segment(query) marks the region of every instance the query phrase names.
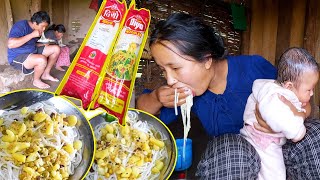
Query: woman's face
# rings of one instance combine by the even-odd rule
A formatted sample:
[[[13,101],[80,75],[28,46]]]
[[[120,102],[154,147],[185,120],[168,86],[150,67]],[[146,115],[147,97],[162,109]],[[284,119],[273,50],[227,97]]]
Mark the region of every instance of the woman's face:
[[[190,56],[182,55],[174,45],[167,41],[161,42],[167,46],[166,47],[160,43],[156,43],[151,46],[151,52],[156,62],[164,72],[164,75],[167,81],[167,84],[173,88],[188,88],[192,91],[194,95],[198,96],[202,94],[207,90],[212,76],[210,72],[212,60],[208,60],[204,62],[197,61]]]
[[[64,33],[63,33],[56,31],[55,30],[55,35],[58,40],[60,40],[63,36]]]

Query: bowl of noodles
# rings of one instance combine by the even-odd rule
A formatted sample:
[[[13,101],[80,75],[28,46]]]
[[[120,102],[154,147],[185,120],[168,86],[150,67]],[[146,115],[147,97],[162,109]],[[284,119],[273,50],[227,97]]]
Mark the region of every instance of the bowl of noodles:
[[[93,161],[94,147],[94,139],[91,126],[79,109],[75,105],[64,98],[60,97],[48,92],[36,90],[21,90],[0,96],[0,179],[67,179],[76,180],[84,178],[90,167]]]
[[[168,179],[173,171],[176,161],[176,146],[174,138],[168,128],[159,120],[155,117],[142,111],[134,109],[129,109],[126,118],[126,126],[122,126],[116,121],[110,121],[108,114],[96,116],[90,120],[90,122],[94,130],[97,144],[96,147],[95,159],[90,171],[85,179],[89,180],[99,180],[134,179],[138,180],[155,179]]]

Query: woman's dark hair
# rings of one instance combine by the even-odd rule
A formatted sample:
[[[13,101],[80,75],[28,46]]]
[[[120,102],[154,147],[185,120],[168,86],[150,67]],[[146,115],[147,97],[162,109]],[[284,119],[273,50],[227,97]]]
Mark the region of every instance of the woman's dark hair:
[[[35,13],[34,13],[32,17],[31,18],[31,22],[36,22],[37,26],[38,25],[43,22],[48,22],[46,23],[50,24],[50,18],[48,14],[46,14],[48,13],[44,11],[40,11]]]
[[[227,52],[222,37],[210,26],[204,23],[200,18],[194,17],[188,14],[184,13],[176,13],[169,16],[167,20],[163,20],[158,22],[155,27],[151,35],[150,40],[150,46],[155,43],[161,43],[161,41],[169,41],[184,55],[190,56],[199,61],[203,61],[210,57],[216,60],[224,59]]]
[[[58,31],[60,33],[65,33],[66,31],[65,27],[63,26],[65,25],[59,24],[57,25],[53,24],[46,30],[51,30]]]

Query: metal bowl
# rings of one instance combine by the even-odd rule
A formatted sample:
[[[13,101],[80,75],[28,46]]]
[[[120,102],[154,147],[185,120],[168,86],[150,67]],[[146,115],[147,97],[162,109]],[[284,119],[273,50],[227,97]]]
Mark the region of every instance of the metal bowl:
[[[14,110],[19,109],[25,106],[29,106],[38,102],[47,101],[52,104],[57,108],[60,113],[64,113],[68,115],[76,115],[80,123],[77,123],[77,127],[79,131],[82,136],[83,148],[82,160],[79,165],[75,170],[74,174],[69,177],[69,179],[74,180],[78,180],[84,178],[91,165],[93,161],[94,147],[94,140],[91,126],[88,122],[85,117],[81,112],[75,105],[64,98],[58,96],[54,96],[54,94],[46,91],[34,90],[20,90],[22,91],[17,91],[7,94],[0,96],[0,115],[2,110]]]
[[[168,154],[168,158],[165,163],[164,168],[161,170],[159,179],[162,180],[169,179],[174,169],[176,162],[177,149],[174,137],[173,136],[170,131],[159,119],[152,115],[140,110],[134,109],[129,108],[128,113],[128,114],[133,113],[134,113],[138,115],[138,119],[142,121],[146,121],[151,125],[158,131],[163,133],[167,140],[165,141],[165,145],[167,149]],[[106,121],[106,119],[105,115],[98,115],[90,120],[93,129],[95,129],[95,127],[101,123]]]

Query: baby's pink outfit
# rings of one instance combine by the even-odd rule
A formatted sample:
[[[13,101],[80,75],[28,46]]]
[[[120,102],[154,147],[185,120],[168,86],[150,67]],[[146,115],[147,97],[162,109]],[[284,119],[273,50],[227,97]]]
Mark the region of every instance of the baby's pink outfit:
[[[56,63],[56,67],[69,66],[70,64],[70,56],[69,51],[70,53],[69,47],[65,46],[61,47],[60,48],[60,53]]]
[[[249,142],[256,148],[261,160],[261,168],[258,177],[259,180],[286,180],[286,169],[284,163],[282,151],[282,146],[286,141],[286,139],[298,139],[305,135],[306,129],[304,125],[304,118],[297,116],[295,116],[288,106],[283,103],[279,98],[278,94],[283,96],[288,100],[300,111],[304,111],[301,106],[302,104],[298,99],[296,95],[291,91],[282,87],[273,80],[259,79],[254,81],[252,94],[249,96],[244,113],[244,127],[239,131],[246,139]],[[266,133],[259,131],[254,128],[254,124],[259,125],[256,119],[255,112],[256,104],[258,103],[260,113],[262,117],[275,133]]]

